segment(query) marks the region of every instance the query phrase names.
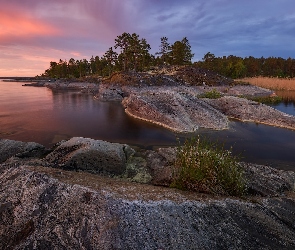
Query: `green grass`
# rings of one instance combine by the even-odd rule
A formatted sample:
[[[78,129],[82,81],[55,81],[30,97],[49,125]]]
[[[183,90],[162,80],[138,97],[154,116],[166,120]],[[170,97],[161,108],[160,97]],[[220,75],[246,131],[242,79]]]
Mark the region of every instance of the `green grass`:
[[[281,97],[277,96],[267,96],[265,97],[248,97],[247,99],[261,103],[266,104],[270,104],[268,105],[274,104],[278,104],[282,102],[284,100]]]
[[[217,99],[223,96],[222,94],[215,89],[212,90],[207,92],[206,92],[200,95],[199,94],[199,98],[206,98],[213,99]]]
[[[246,187],[243,172],[239,165],[238,160],[234,155],[233,157],[231,150],[226,150],[219,144],[211,142],[206,139],[200,139],[200,137],[192,138],[186,140],[183,146],[179,146],[175,163],[171,187],[177,188],[183,190],[188,190],[207,193],[223,195],[242,196],[246,193]]]

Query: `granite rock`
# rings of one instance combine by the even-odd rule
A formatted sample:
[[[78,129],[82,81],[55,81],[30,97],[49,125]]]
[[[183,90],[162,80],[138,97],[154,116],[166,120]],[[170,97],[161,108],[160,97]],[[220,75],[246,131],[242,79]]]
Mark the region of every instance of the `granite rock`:
[[[124,173],[126,169],[126,164],[130,148],[128,145],[108,142],[86,138],[78,137],[74,137],[60,145],[52,152],[46,156],[45,160],[51,166],[70,170],[81,171],[86,171],[96,173],[111,175],[120,175]]]
[[[36,157],[40,156],[44,153],[45,149],[46,148],[42,145],[34,142],[25,142],[12,140],[4,139],[0,139],[0,163],[4,162],[11,157],[16,156],[21,158],[22,157]]]

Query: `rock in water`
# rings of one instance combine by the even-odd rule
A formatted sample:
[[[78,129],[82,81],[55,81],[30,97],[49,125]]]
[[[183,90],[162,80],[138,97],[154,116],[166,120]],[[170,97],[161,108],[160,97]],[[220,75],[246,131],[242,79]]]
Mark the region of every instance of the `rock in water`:
[[[273,108],[264,104],[261,104],[257,102],[248,100],[244,98],[242,98],[231,96],[226,96],[216,99],[206,99],[204,100],[214,108],[218,110],[222,113],[231,118],[238,119],[242,121],[248,121],[266,124],[268,125],[287,128],[295,130],[295,116],[289,115]]]
[[[170,90],[160,91],[156,92],[148,91],[137,94],[132,94],[123,100],[123,104],[125,108],[126,113],[137,118],[152,122],[178,132],[193,132],[200,127],[214,129],[223,129],[228,128],[228,120],[226,116],[192,94],[186,93],[180,93]]]

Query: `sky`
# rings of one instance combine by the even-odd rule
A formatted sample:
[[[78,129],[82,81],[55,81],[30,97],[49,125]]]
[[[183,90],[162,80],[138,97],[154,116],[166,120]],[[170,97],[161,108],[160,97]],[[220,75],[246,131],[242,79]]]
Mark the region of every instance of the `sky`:
[[[242,56],[295,58],[295,0],[289,0],[82,0],[0,0],[0,76],[35,76],[43,73],[49,67],[50,61],[68,60],[72,58],[89,60],[91,56],[102,56],[114,43],[115,38],[125,32],[138,34],[141,38],[145,38],[152,48],[150,52],[153,54],[159,50],[160,38],[166,36],[171,44],[187,36],[194,55],[193,61],[201,60],[206,53],[210,52],[218,56],[226,56],[231,55]]]

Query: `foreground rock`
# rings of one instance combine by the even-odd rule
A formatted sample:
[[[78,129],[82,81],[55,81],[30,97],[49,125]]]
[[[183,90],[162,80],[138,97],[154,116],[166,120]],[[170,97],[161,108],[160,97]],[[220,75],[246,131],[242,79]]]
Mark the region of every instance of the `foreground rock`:
[[[15,156],[22,157],[36,157],[40,156],[45,153],[45,148],[43,145],[33,142],[24,142],[5,139],[0,139],[0,163],[4,162],[11,157]]]
[[[254,196],[248,196],[243,199],[208,195],[181,191],[164,187],[135,183],[134,181],[167,186],[171,183],[172,168],[176,152],[175,148],[165,148],[154,151],[134,151],[129,146],[84,138],[73,138],[68,141],[63,142],[44,158],[39,159],[29,154],[21,154],[17,152],[28,152],[26,147],[37,148],[30,143],[23,143],[24,150],[14,151],[0,167],[0,249],[293,249],[295,245],[295,173],[277,170],[264,166],[241,163],[246,172],[248,188]],[[16,145],[20,148],[21,142],[2,140],[0,155],[7,150],[7,145]],[[113,176],[118,176],[114,178],[105,177],[106,173]],[[65,171],[69,169],[76,171]]]
[[[41,168],[25,166],[17,166],[7,164],[0,167],[0,249],[7,249],[295,249],[295,196],[289,196],[273,198],[254,198],[255,202],[223,197],[216,198],[154,186],[134,184],[83,173],[76,173],[48,168]]]
[[[249,163],[241,162],[240,165],[243,170],[245,174],[246,183],[247,187],[247,193],[254,195],[267,196],[269,197],[274,196],[278,196],[282,195],[285,191],[295,191],[295,173],[292,171],[286,171],[275,169],[271,167]],[[173,167],[176,157],[176,148],[161,148],[155,151],[147,151],[143,157],[147,160],[147,166],[152,177],[150,184],[164,186],[169,187],[172,182]]]
[[[45,160],[50,166],[70,170],[79,171],[86,171],[94,173],[104,174],[111,175],[120,175],[124,173],[126,168],[126,163],[130,153],[132,153],[132,149],[127,145],[96,140],[79,137],[75,137],[62,143],[51,153],[46,156]]]
[[[238,119],[242,121],[248,121],[266,124],[269,125],[291,129],[295,129],[295,117],[284,113],[266,105],[258,103],[259,102],[252,101],[242,98],[230,96],[226,96],[216,99],[206,99],[206,102],[219,111],[231,118]]]
[[[153,91],[153,90],[132,94],[123,100],[123,104],[125,108],[126,113],[134,117],[154,123],[178,132],[193,132],[200,127],[203,127],[213,129],[224,129],[228,127],[228,118],[206,103],[190,93],[179,93],[175,91],[158,89]]]

